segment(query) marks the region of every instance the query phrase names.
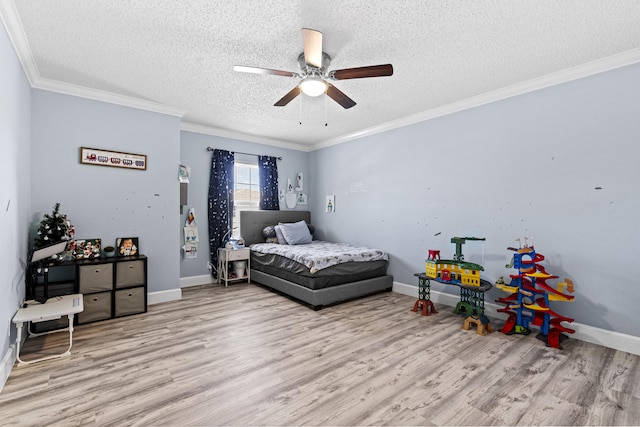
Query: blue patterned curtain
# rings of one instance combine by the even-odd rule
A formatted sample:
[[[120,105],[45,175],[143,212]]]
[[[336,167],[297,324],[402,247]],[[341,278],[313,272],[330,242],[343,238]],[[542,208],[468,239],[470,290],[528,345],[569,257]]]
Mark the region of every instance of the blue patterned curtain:
[[[259,185],[260,189],[260,197],[259,210],[279,210],[278,183],[277,158],[270,156],[258,156]]]
[[[225,240],[229,238],[232,225],[233,207],[234,169],[234,153],[224,150],[215,149],[213,153],[210,176],[208,203],[208,214],[210,259],[213,268],[212,271],[217,276],[218,248],[223,247]]]
[[[280,210],[280,202],[278,199],[278,166],[276,157],[268,156],[258,156],[258,175],[260,182],[260,210],[272,211],[276,211]]]

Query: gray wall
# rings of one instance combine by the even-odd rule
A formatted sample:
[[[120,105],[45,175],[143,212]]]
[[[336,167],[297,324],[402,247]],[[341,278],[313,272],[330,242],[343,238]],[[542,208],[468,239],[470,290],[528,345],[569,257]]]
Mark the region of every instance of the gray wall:
[[[553,303],[554,310],[584,324],[640,337],[640,314],[636,307],[640,297],[640,282],[633,263],[640,234],[637,223],[640,213],[640,64],[620,69],[346,143],[310,153],[311,193],[312,220],[325,239],[376,245],[391,254],[390,272],[398,282],[417,285],[414,273],[423,271],[427,249],[438,249],[449,258],[456,250],[449,238],[456,236],[486,237],[486,243],[470,242],[463,247],[465,259],[484,264],[486,278],[492,282],[515,271],[505,268],[517,237],[534,236],[536,250],[547,257],[543,264],[549,273],[572,279],[576,284],[575,303]],[[324,213],[324,195],[336,194],[336,213]],[[432,288],[457,295],[458,289],[435,283]],[[507,294],[495,289],[486,296],[488,302]]]
[[[284,158],[278,162],[279,187],[285,189],[288,177],[295,183],[295,177],[298,172],[303,172],[304,178],[305,192],[308,193],[309,184],[313,179],[308,173],[308,156],[306,152],[265,145],[186,131],[181,131],[181,162],[191,167],[191,174],[188,193],[188,203],[181,217],[181,225],[184,225],[189,208],[193,207],[195,211],[200,241],[198,245],[198,257],[194,259],[182,259],[180,266],[180,277],[189,277],[210,274],[207,268],[208,264],[208,225],[207,221],[208,199],[208,190],[212,153],[207,151],[207,147],[248,153],[260,155],[280,156]],[[309,210],[309,205],[297,205],[293,210]],[[285,205],[281,203],[281,210],[287,210]]]
[[[9,354],[9,348],[16,340],[16,331],[11,321],[25,294],[24,270],[28,249],[28,219],[30,211],[31,170],[30,157],[31,120],[30,115],[31,101],[30,97],[31,89],[7,35],[4,26],[0,25],[0,144],[2,151],[0,158],[0,234],[2,242],[0,246],[0,322],[0,391],[8,374],[4,369],[10,369],[14,360],[5,360]]]
[[[117,237],[139,237],[140,252],[148,256],[148,292],[155,292],[179,289],[179,194],[178,171],[180,151],[179,118],[170,116],[41,90],[33,90],[32,121],[32,147],[33,189],[31,194],[32,212],[31,222],[34,229],[44,213],[49,213],[56,202],[61,202],[61,211],[68,215],[76,230],[76,238],[101,238],[105,244],[114,244]],[[147,155],[148,166],[146,171],[80,164],[78,151],[80,146]]]

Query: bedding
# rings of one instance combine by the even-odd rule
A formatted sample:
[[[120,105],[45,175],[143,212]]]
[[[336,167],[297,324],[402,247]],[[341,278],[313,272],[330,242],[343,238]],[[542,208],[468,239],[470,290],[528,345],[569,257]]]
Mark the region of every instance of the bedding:
[[[255,244],[250,247],[253,251],[265,254],[274,254],[286,258],[291,259],[307,267],[311,273],[315,273],[321,270],[338,264],[350,262],[362,262],[383,260],[388,261],[388,255],[381,250],[364,247],[359,247],[344,243],[335,243],[316,240],[306,244],[290,244],[284,245],[280,244],[266,243]]]

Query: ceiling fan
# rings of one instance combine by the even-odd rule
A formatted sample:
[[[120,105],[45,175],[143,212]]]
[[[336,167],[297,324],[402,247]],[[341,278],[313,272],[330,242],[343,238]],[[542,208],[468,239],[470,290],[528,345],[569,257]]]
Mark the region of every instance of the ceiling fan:
[[[373,77],[389,76],[393,75],[393,68],[391,64],[378,65],[327,71],[332,58],[322,50],[322,33],[317,30],[302,28],[303,52],[297,57],[301,72],[293,72],[238,65],[234,66],[234,71],[258,74],[277,75],[301,79],[299,84],[273,105],[276,106],[285,106],[296,97],[302,93],[312,97],[318,96],[324,93],[346,109],[353,107],[357,103],[326,80],[342,80]]]

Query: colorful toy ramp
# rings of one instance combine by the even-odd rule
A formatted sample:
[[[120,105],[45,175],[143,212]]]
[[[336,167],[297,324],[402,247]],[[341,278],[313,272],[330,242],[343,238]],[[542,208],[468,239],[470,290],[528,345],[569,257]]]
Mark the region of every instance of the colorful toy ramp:
[[[561,325],[560,326],[560,322],[573,322],[574,320],[573,318],[569,318],[561,315],[550,309],[543,298],[540,298],[537,302],[539,306],[545,310],[551,318],[548,322],[556,327],[564,329],[563,332],[574,333],[575,331],[566,328]]]
[[[561,315],[552,310],[549,305],[549,301],[570,302],[574,301],[574,296],[565,292],[573,293],[574,289],[573,282],[568,279],[559,283],[555,289],[547,283],[547,280],[555,279],[559,277],[548,273],[544,267],[538,264],[546,258],[542,255],[536,252],[533,246],[518,249],[508,248],[515,251],[511,264],[506,267],[517,268],[517,274],[510,274],[511,282],[507,286],[500,277],[500,283],[495,283],[497,288],[509,293],[508,297],[496,299],[496,302],[505,304],[504,308],[498,310],[498,312],[506,313],[508,318],[500,331],[506,334],[530,334],[529,323],[540,328],[537,338],[545,342],[548,347],[561,348],[560,344],[563,339],[568,337],[562,333],[572,334],[576,331],[562,325],[562,322],[573,322],[573,319]]]
[[[505,304],[505,307],[496,311],[508,314],[508,319],[500,330],[503,333],[509,335],[516,333],[515,328],[517,321],[517,313],[511,310],[519,308],[519,305],[517,304],[518,294],[519,293],[515,292],[507,297],[497,299],[496,302]]]
[[[568,338],[563,332],[571,334],[575,333],[575,330],[566,327],[560,324],[564,321],[573,322],[574,319],[571,319],[558,315],[558,317],[554,318],[549,321],[550,328],[548,333],[546,336],[542,334],[538,334],[537,338],[541,340],[546,343],[546,345],[550,347],[562,349],[561,342]]]
[[[506,311],[509,315],[509,316],[503,327],[499,331],[507,335],[513,334],[515,332],[513,332],[517,322],[517,316],[515,312]],[[501,311],[503,310],[499,310],[497,311]]]
[[[535,284],[543,291],[550,293],[551,294],[547,296],[549,300],[560,301],[573,301],[575,297],[572,295],[566,294],[561,291],[564,287],[569,285],[565,282],[561,282],[558,286],[558,289],[555,289],[550,286],[546,284],[546,280],[550,278],[558,278],[558,276],[543,275],[539,275],[539,272],[534,274],[527,274],[528,277],[532,277],[536,278]],[[572,282],[568,281],[571,282],[571,286],[569,290],[573,289]]]

